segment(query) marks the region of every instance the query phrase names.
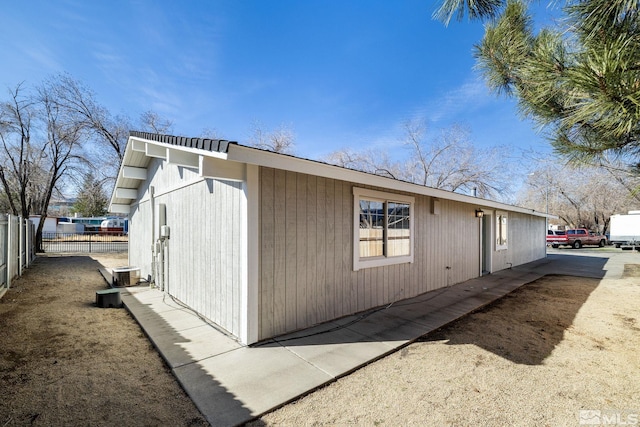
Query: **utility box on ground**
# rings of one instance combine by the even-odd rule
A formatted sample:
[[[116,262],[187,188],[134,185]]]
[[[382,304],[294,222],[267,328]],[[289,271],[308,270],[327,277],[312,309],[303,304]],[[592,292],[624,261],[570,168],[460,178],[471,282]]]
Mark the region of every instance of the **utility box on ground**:
[[[122,307],[122,301],[121,299],[120,290],[111,288],[113,289],[108,289],[96,291],[96,306],[102,308],[118,308]]]

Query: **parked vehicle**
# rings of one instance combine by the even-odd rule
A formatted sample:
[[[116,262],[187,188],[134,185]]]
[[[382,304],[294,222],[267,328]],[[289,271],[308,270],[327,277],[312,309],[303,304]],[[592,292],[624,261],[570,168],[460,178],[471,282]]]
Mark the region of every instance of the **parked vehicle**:
[[[100,225],[100,234],[124,235],[128,230],[128,224],[126,219],[118,218],[110,218],[102,221]]]
[[[640,211],[630,211],[629,214],[622,214],[612,215],[610,219],[610,242],[618,248],[626,249],[628,250],[633,249],[640,250]]]
[[[607,241],[605,236],[598,233],[591,232],[583,228],[578,228],[576,229],[570,229],[566,230],[564,236],[556,236],[557,240],[556,243],[552,243],[552,247],[557,248],[561,246],[570,246],[576,249],[579,249],[586,245],[604,247]]]
[[[564,244],[565,241],[566,243],[565,231],[563,230],[548,230],[546,239],[547,245],[550,245],[554,247],[553,245],[560,244]]]

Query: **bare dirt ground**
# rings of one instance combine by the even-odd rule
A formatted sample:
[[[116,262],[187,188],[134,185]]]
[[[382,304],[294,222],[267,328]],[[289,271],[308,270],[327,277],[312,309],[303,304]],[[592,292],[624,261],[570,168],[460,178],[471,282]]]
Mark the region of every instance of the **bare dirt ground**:
[[[301,425],[496,425],[579,425],[580,416],[591,421],[640,422],[640,265],[628,265],[623,280],[597,280],[552,275],[527,285],[499,301],[325,387],[254,421],[252,425],[296,426]],[[195,426],[207,424],[130,315],[123,309],[95,308],[95,291],[106,287],[94,259],[84,256],[54,257],[40,257],[0,300],[0,427],[31,425],[112,425]],[[97,258],[107,267],[126,265],[125,256]]]
[[[34,264],[12,286],[0,300],[0,426],[73,426],[77,425],[96,426],[118,425],[123,426],[195,426],[208,425],[166,366],[138,325],[125,309],[95,307],[95,291],[106,288],[106,283],[98,271],[99,263],[87,256],[39,256]],[[126,255],[103,257],[104,263],[113,266],[127,265]]]

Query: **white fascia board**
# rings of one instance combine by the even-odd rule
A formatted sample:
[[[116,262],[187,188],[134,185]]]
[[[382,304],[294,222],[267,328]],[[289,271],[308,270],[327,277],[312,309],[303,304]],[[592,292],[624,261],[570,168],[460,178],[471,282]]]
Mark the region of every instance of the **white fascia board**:
[[[138,167],[128,166],[123,166],[121,176],[125,178],[140,180],[147,180],[147,169]]]
[[[115,198],[118,198],[129,199],[133,200],[137,198],[137,189],[116,187],[115,192]]]
[[[129,214],[130,212],[130,205],[120,204],[115,204],[111,203],[109,207],[109,212],[116,213]]]
[[[336,166],[314,161],[238,145],[230,145],[227,157],[230,160],[301,173],[350,182],[357,184],[374,186],[393,191],[400,191],[475,205],[481,208],[493,208],[528,214],[541,217],[556,218],[555,216],[541,212],[497,202],[424,186]]]

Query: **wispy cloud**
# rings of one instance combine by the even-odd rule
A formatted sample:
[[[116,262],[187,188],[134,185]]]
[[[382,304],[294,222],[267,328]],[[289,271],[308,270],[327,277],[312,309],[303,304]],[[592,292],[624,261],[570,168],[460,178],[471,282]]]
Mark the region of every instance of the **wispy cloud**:
[[[114,52],[110,47],[105,49],[98,49],[93,52],[93,56],[96,61],[96,68],[102,70],[106,74],[110,74],[115,72],[119,72],[123,71],[126,67],[126,59],[119,54]]]
[[[36,63],[38,67],[39,67],[50,72],[55,72],[64,69],[64,68],[60,62],[58,57],[48,46],[37,44],[35,45],[25,46],[22,50],[27,57],[32,61]]]
[[[491,103],[495,101],[495,97],[490,94],[483,81],[476,77],[465,82],[461,85],[427,102],[426,105],[419,107],[414,114],[414,118],[425,120],[430,123],[434,123],[463,121],[471,114],[475,111],[481,110]]]

